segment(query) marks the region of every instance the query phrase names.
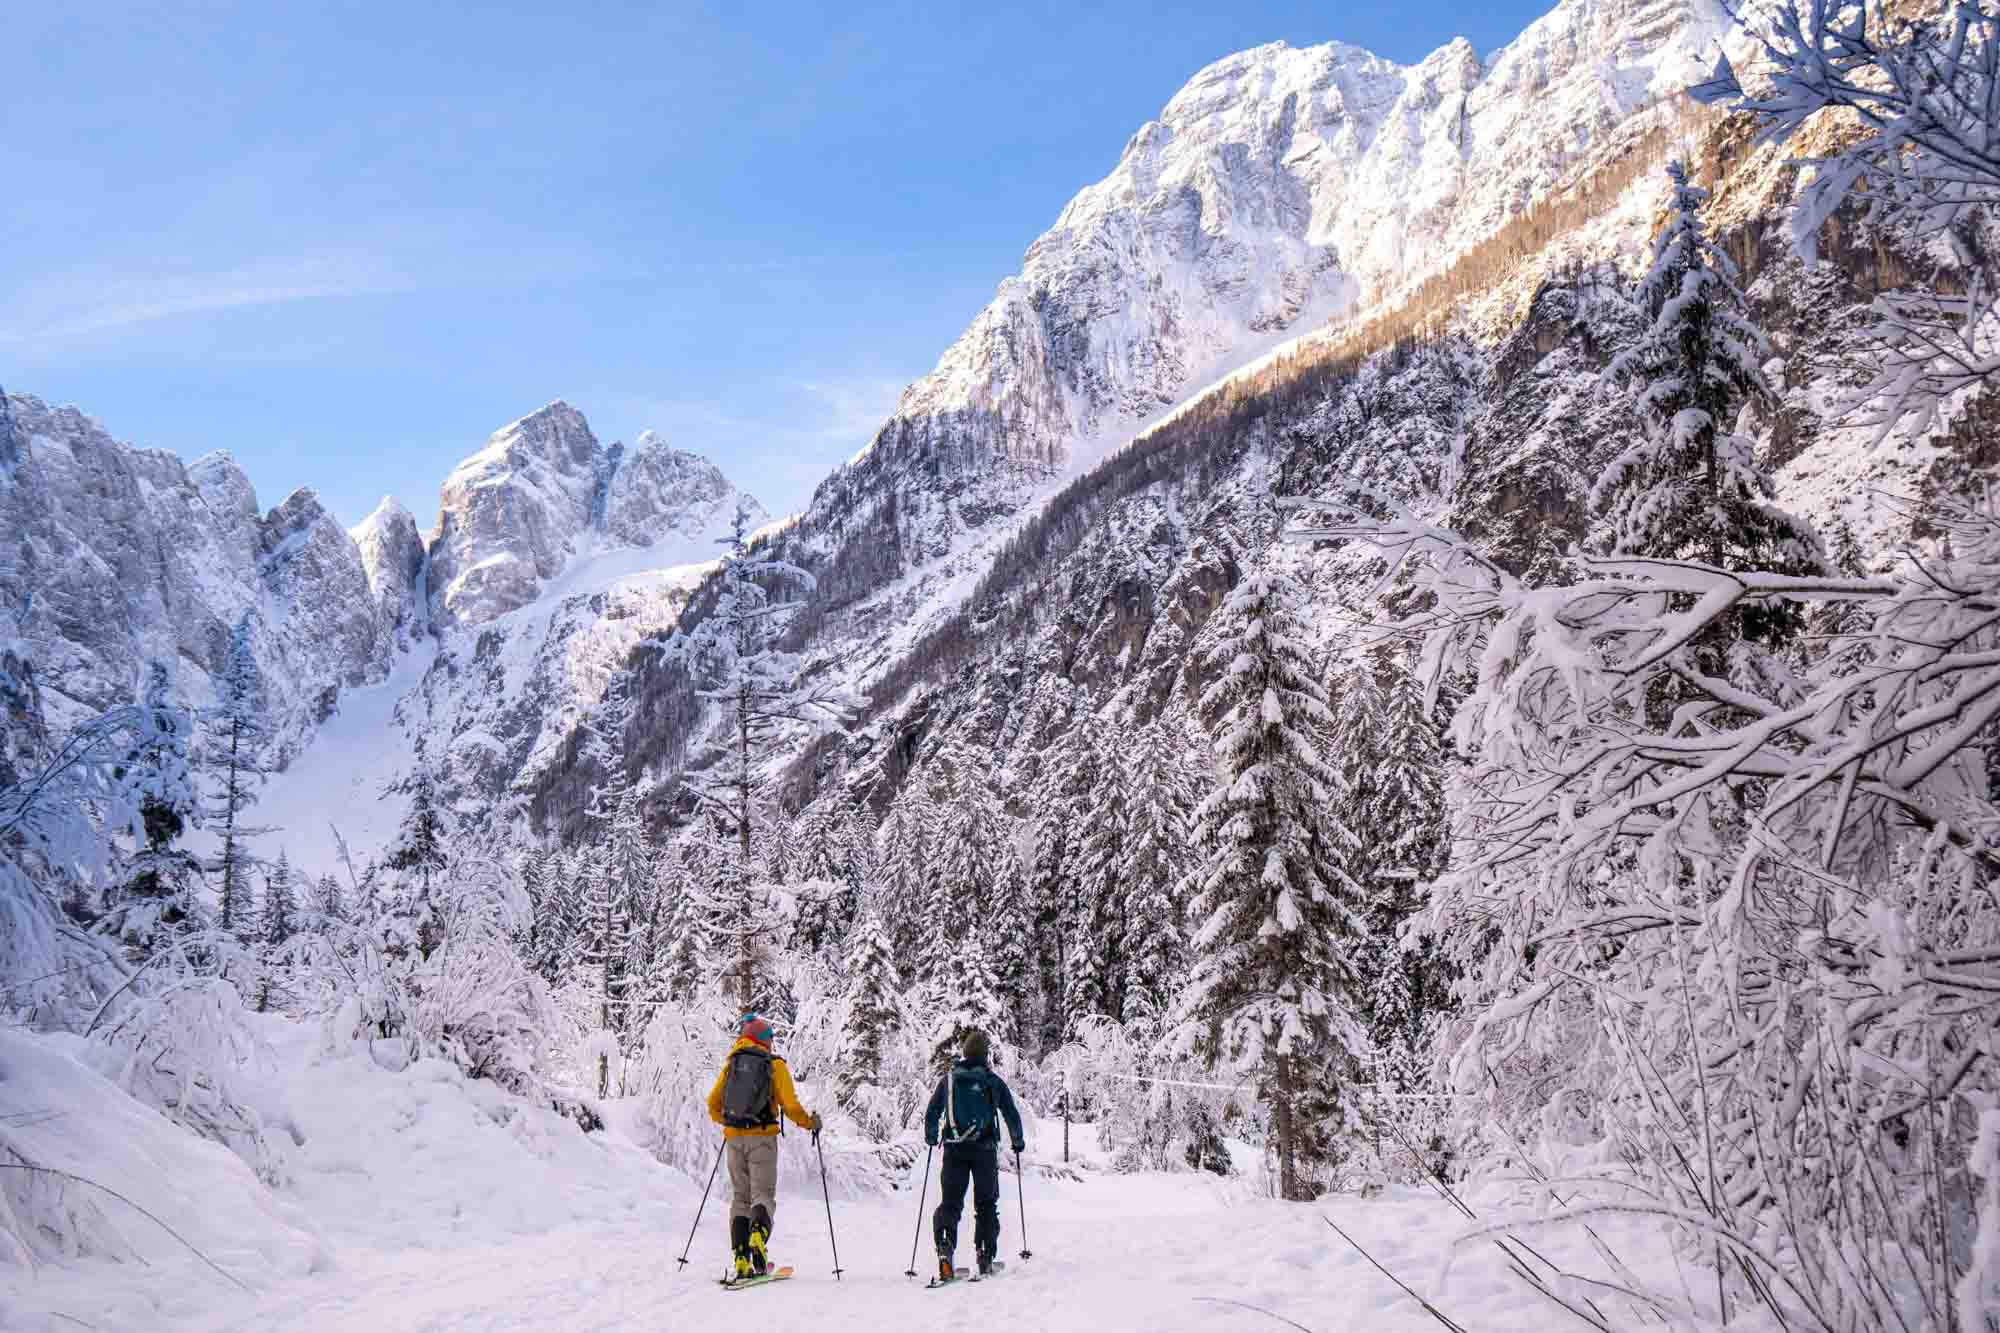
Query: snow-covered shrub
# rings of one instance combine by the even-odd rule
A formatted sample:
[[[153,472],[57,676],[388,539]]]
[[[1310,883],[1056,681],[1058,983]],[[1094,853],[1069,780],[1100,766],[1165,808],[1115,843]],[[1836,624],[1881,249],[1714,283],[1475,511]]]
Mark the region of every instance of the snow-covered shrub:
[[[725,1054],[734,1039],[735,1007],[717,997],[684,1005],[664,1004],[656,1008],[646,1028],[637,1058],[625,1081],[628,1091],[640,1100],[643,1121],[650,1131],[649,1146],[661,1160],[696,1175],[706,1171],[717,1150],[720,1131],[708,1117],[706,1099]]]
[[[104,1075],[138,1100],[157,1109],[182,1126],[235,1152],[269,1185],[283,1184],[289,1177],[284,1136],[270,1132],[258,1104],[253,1080],[268,1069],[268,1054],[248,1020],[243,1000],[235,985],[217,976],[185,975],[143,993],[96,1035],[93,1061]]]
[[[1485,1167],[1534,1183],[1536,1211],[1582,1220],[1603,1209],[1649,1212],[1682,1238],[1684,1255],[1716,1269],[1708,1287],[1733,1309],[1753,1305],[1786,1326],[1834,1329],[1979,1327],[1990,1312],[1960,1300],[1983,1229],[1981,1120],[2000,1099],[2000,908],[1992,894],[2000,813],[1988,777],[1999,699],[2000,516],[1937,502],[1925,514],[1950,545],[1887,575],[1814,577],[1655,558],[1582,558],[1567,584],[1525,585],[1454,536],[1410,516],[1311,531],[1366,538],[1425,565],[1433,662],[1463,661],[1479,684],[1458,712],[1456,747],[1471,760],[1454,793],[1455,862],[1434,888],[1427,922],[1461,972],[1453,1069],[1490,1146]],[[1855,627],[1836,644],[1778,657],[1736,629],[1812,603],[1845,603]],[[1721,1313],[1683,1289],[1647,1288],[1647,1302],[1692,1322]]]
[[[393,899],[365,904],[352,924],[332,923],[321,945],[304,944],[300,956],[318,960],[318,976],[307,989],[332,1005],[327,1017],[329,1042],[365,1042],[376,1057],[400,1067],[425,1056],[448,1060],[473,1077],[489,1078],[517,1094],[539,1096],[548,1070],[550,1043],[559,1019],[545,983],[533,973],[514,945],[526,906],[509,866],[497,857],[453,852],[433,877],[424,902]]]
[[[1099,1147],[1112,1152],[1118,1169],[1163,1171],[1208,1170],[1226,1175],[1229,1161],[1220,1144],[1220,1126],[1255,1100],[1255,1083],[1248,1078],[1235,1085],[1223,1083],[1199,1061],[1174,1058],[1135,1039],[1134,1029],[1101,1016],[1076,1022],[1073,1040],[1042,1062],[1040,1083],[1060,1099],[1066,1095],[1072,1117],[1095,1119]]]
[[[169,704],[155,691],[145,702],[108,709],[44,746],[34,724],[25,742],[9,744],[11,781],[0,787],[0,979],[0,1007],[40,1027],[81,1029],[125,982],[129,973],[113,944],[79,927],[70,917],[92,918],[116,879],[122,863],[121,841],[144,842],[144,808],[151,802],[184,809],[192,800],[184,747],[191,724],[184,710]],[[3,689],[23,670],[19,656],[8,650]]]

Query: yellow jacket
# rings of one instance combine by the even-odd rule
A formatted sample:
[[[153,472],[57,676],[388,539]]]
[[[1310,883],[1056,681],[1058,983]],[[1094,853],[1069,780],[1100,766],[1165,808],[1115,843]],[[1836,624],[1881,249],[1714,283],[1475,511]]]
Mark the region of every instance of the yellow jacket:
[[[775,1100],[785,1115],[802,1128],[812,1129],[817,1119],[807,1113],[798,1101],[794,1084],[785,1061],[774,1055],[771,1061],[772,1089]],[[712,1121],[723,1125],[722,1100],[729,1059],[740,1051],[765,1049],[746,1037],[739,1037],[726,1057],[707,1099],[707,1107]],[[725,1138],[777,1135],[780,1126],[774,1123],[768,1126],[749,1128],[724,1127]]]

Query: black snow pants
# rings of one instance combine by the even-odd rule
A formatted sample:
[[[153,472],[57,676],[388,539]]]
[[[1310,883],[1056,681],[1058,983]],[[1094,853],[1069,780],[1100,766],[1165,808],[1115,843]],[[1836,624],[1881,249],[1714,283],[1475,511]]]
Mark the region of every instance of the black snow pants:
[[[957,1234],[968,1182],[973,1188],[975,1219],[975,1249],[978,1256],[992,1258],[997,1251],[999,1236],[999,1172],[997,1145],[984,1147],[948,1146],[944,1149],[940,1180],[940,1202],[933,1216],[934,1238],[939,1256],[952,1257],[956,1248]]]

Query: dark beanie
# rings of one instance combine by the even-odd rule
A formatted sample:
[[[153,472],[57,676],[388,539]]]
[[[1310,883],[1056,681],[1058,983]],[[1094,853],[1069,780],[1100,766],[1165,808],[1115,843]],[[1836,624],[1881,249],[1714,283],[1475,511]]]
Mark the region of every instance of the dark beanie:
[[[963,1055],[967,1060],[982,1061],[988,1059],[990,1051],[989,1040],[984,1032],[975,1028],[965,1034],[962,1044]]]

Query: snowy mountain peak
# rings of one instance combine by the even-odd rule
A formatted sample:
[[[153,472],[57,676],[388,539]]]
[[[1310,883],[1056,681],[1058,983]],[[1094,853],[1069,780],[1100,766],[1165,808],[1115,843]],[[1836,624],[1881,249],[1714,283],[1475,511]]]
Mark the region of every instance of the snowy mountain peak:
[[[623,545],[651,546],[666,535],[694,538],[708,535],[727,520],[733,508],[737,490],[714,463],[694,453],[675,448],[653,431],[645,431],[621,454],[607,481],[598,524],[609,540]],[[763,508],[751,501],[755,522],[764,521]]]
[[[439,524],[430,550],[429,613],[438,625],[485,623],[531,602],[583,549],[586,535],[615,546],[648,547],[663,535],[701,536],[721,512],[733,509],[736,490],[715,465],[695,454],[675,449],[649,431],[633,447],[600,445],[582,414],[559,400],[502,428],[451,473],[442,488]]]
[[[580,413],[559,400],[496,431],[483,448],[460,463],[443,483],[436,541],[432,545],[431,614],[438,623],[480,623],[527,604],[573,555],[575,537],[590,525],[603,451]]]
[[[1095,436],[1123,434],[1194,387],[1320,319],[1432,275],[1552,190],[1568,169],[1626,117],[1702,72],[1723,24],[1714,0],[1566,0],[1485,62],[1462,36],[1408,67],[1339,41],[1300,48],[1274,41],[1206,65],[1131,137],[1114,171],[1076,195],[928,377],[910,386],[881,436],[896,445],[1047,464],[1073,461],[1075,446]]]
[[[369,589],[376,602],[384,624],[399,648],[408,648],[422,635],[428,624],[428,598],[425,586],[426,545],[412,513],[394,496],[385,496],[366,519],[349,531],[360,554]]]

